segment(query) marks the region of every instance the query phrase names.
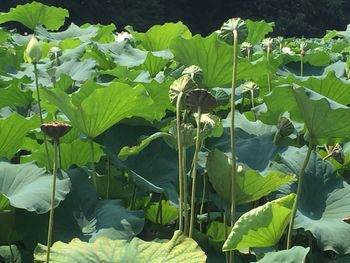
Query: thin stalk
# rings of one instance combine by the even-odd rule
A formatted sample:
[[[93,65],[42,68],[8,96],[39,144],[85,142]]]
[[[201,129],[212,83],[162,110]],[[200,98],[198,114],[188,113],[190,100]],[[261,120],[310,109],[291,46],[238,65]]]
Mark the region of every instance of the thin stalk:
[[[301,77],[303,77],[304,69],[304,64],[303,66],[304,62],[304,61],[303,57],[305,56],[301,55],[300,69],[300,73]]]
[[[195,210],[195,197],[196,193],[197,175],[198,159],[198,155],[200,148],[201,143],[200,136],[200,127],[201,111],[201,107],[198,107],[197,112],[198,116],[197,117],[197,121],[196,140],[195,151],[193,159],[192,178],[192,182],[191,203],[191,209],[190,224],[189,237],[191,238],[193,234],[194,224],[196,215]]]
[[[270,71],[267,76],[268,80],[268,89],[270,93],[272,91],[271,82],[271,78]],[[270,47],[267,47],[267,63],[269,67],[270,64]]]
[[[248,48],[247,53],[247,58],[250,63],[251,60],[251,50],[252,49]]]
[[[183,146],[182,150],[183,152],[183,156],[182,154],[183,159],[182,160],[183,176],[183,189],[184,205],[184,234],[187,235],[188,235],[189,231],[189,223],[188,204],[188,179],[186,169],[186,147]]]
[[[206,180],[206,176],[204,173],[203,180],[203,188],[201,200],[200,211],[199,213],[202,215],[204,211],[204,206],[206,191],[206,186],[207,188],[206,183],[207,185]],[[200,226],[199,224],[200,230],[201,233],[203,230],[203,224],[201,220],[200,222]]]
[[[55,202],[56,182],[57,175],[58,161],[58,146],[59,142],[58,140],[54,140],[53,144],[54,148],[53,157],[53,178],[51,196],[51,206],[49,218],[48,234],[47,241],[47,246],[46,263],[49,263],[50,259],[50,250],[52,243],[52,234],[54,219],[54,208]]]
[[[279,130],[277,130],[273,138],[273,144],[276,144],[277,139],[279,134]]]
[[[160,196],[158,203],[158,205],[156,217],[156,222],[162,225],[163,221],[162,214],[162,207],[163,193],[161,193]],[[158,220],[159,218],[159,222]]]
[[[255,111],[252,109],[255,107],[254,98],[254,91],[252,90],[250,90],[251,96],[251,101],[252,113],[253,111],[255,122],[257,120]]]
[[[231,227],[233,228],[235,221],[236,200],[235,199],[235,188],[234,190],[235,185],[236,161],[236,157],[235,134],[234,126],[235,118],[235,94],[237,70],[237,50],[238,46],[237,42],[238,38],[238,34],[237,30],[233,30],[233,47],[234,45],[233,54],[233,63],[232,76],[231,99],[231,115],[230,136],[230,140],[232,157],[231,176],[231,205],[230,209],[231,217]],[[234,253],[230,251],[230,262],[233,263],[234,261]]]
[[[305,158],[304,162],[299,175],[298,181],[298,185],[297,189],[296,198],[292,208],[292,213],[289,225],[287,240],[287,249],[290,249],[292,245],[292,231],[294,223],[296,213],[299,199],[301,190],[302,188],[303,177],[307,166],[310,159],[310,156],[313,148],[313,144],[310,142],[306,157]]]
[[[179,181],[179,211],[179,231],[184,231],[183,212],[184,193],[183,182],[183,169],[182,164],[183,154],[182,150],[183,146],[182,139],[181,118],[181,102],[183,94],[183,92],[180,92],[177,99],[176,108],[177,131],[178,155],[178,161]]]
[[[129,207],[130,210],[134,210],[135,209],[136,197],[137,192],[137,188],[136,184],[134,184],[133,189],[132,195]]]
[[[111,175],[111,167],[110,156],[108,156],[108,164],[107,179],[107,184],[106,195],[106,199],[108,200],[110,196],[110,191]]]
[[[43,120],[41,104],[41,101],[39,87],[38,74],[37,63],[33,63],[34,67],[35,83],[36,87],[37,97],[39,112],[40,121],[41,125],[44,123]],[[47,139],[45,134],[43,134],[44,144],[46,153],[47,163],[48,170],[51,170],[51,168],[49,154]]]
[[[95,165],[94,159],[95,161],[94,150],[94,146],[93,141],[90,137],[89,141],[90,145],[91,162],[92,172],[93,172],[92,177],[93,184],[97,192],[98,189],[97,188],[97,175]]]
[[[224,235],[226,241],[228,237],[227,228],[226,230],[227,218],[227,210],[225,207],[224,212],[223,218],[224,228]],[[227,262],[229,262],[230,254],[229,252],[225,252],[226,263]]]

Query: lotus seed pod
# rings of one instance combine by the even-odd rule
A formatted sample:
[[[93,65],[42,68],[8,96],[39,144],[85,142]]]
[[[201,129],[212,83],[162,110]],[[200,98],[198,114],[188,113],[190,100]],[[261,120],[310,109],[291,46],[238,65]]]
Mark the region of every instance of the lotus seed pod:
[[[189,75],[184,75],[174,81],[170,87],[169,92],[169,97],[172,104],[175,105],[178,97],[181,92],[186,93],[193,89],[197,86],[195,82],[193,81]],[[181,102],[181,105],[183,105],[183,102]]]
[[[182,75],[186,75],[190,76],[193,81],[198,85],[202,83],[203,77],[203,72],[201,68],[195,65],[191,65],[183,70]]]
[[[240,18],[233,18],[228,20],[228,21],[224,23],[218,32],[218,38],[222,40],[231,45],[233,44],[233,40],[234,36],[233,32],[236,31],[237,33],[237,40],[239,44],[243,42],[247,37],[248,33],[248,29],[246,25],[245,21]]]
[[[186,96],[185,103],[188,108],[193,112],[197,112],[199,107],[201,109],[201,113],[208,113],[218,106],[218,104],[215,98],[209,92],[204,89],[196,89],[187,93]]]
[[[38,41],[35,37],[34,35],[33,35],[28,43],[28,44],[24,53],[24,60],[29,63],[35,63],[39,62],[42,56],[42,50]]]
[[[57,141],[63,136],[71,130],[71,125],[61,122],[54,121],[52,122],[45,123],[41,125],[41,129],[43,133]]]
[[[270,53],[272,52],[272,47],[274,40],[271,38],[267,38],[263,40],[262,43],[263,46],[269,54]]]

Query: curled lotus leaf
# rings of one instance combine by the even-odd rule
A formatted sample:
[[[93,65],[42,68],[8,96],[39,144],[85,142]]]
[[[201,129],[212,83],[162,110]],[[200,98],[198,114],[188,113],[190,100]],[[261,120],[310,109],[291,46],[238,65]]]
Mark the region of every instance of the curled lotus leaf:
[[[246,25],[245,21],[240,18],[232,18],[230,19],[224,23],[218,32],[218,38],[224,41],[229,44],[233,44],[233,32],[237,30],[237,37],[238,43],[241,43],[247,38],[248,34],[248,29]]]
[[[189,75],[184,75],[174,81],[171,85],[169,91],[169,97],[172,104],[175,105],[177,101],[178,97],[180,93],[185,93],[185,94],[196,87],[196,85],[195,83]],[[183,103],[180,104],[183,105]]]
[[[190,65],[192,66],[187,67],[183,70],[182,75],[186,75],[190,76],[193,81],[198,85],[202,83],[203,79],[203,70],[199,67],[195,65]]]
[[[200,107],[201,113],[208,113],[212,112],[214,108],[215,108],[219,105],[218,104],[214,96],[211,95],[207,90],[203,89],[196,89],[187,93],[186,96],[185,103],[188,108],[193,112],[197,112]]]

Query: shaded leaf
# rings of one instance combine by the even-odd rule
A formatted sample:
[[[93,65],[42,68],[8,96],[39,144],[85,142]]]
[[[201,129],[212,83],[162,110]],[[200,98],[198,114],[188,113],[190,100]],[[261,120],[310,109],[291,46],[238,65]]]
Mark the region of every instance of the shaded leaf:
[[[306,248],[298,246],[295,246],[288,250],[283,250],[276,252],[270,252],[268,253],[260,260],[257,262],[264,263],[268,263],[272,262],[277,263],[299,263],[304,261],[307,255],[310,250],[310,248]]]

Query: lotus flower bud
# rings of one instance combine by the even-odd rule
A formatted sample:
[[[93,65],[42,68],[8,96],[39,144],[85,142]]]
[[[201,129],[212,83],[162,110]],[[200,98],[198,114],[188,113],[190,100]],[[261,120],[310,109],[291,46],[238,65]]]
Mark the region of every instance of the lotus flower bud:
[[[29,63],[35,63],[39,62],[42,56],[42,50],[38,41],[34,35],[33,35],[28,43],[28,44],[24,53],[24,60]]]

